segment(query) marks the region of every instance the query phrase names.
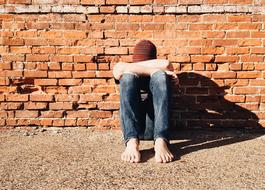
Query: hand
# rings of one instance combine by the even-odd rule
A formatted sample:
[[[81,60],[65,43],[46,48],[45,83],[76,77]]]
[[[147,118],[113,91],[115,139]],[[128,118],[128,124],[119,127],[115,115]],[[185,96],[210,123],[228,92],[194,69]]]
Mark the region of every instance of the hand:
[[[165,71],[167,75],[171,76],[173,81],[171,81],[175,84],[173,85],[179,86],[179,80],[177,75],[175,75],[177,74],[172,71],[167,70]]]
[[[115,79],[120,80],[120,79],[122,76],[124,72],[125,66],[126,63],[125,63],[120,62],[116,64],[113,68],[113,75]]]

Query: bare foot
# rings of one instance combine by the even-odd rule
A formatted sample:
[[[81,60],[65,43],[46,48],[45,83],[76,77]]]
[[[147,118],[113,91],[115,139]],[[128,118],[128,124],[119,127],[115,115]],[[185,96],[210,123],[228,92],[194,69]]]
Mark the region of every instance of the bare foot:
[[[121,157],[122,160],[127,162],[136,163],[140,162],[140,158],[139,145],[138,139],[133,138],[131,139],[127,142],[127,145],[125,150],[122,154]]]
[[[161,163],[165,163],[170,162],[172,161],[174,157],[168,148],[166,141],[162,138],[157,138],[155,142],[155,158],[156,162]]]

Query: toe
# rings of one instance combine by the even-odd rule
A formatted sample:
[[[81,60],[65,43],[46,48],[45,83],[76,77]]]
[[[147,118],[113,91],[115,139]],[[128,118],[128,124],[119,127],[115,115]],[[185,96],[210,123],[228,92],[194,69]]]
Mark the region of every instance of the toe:
[[[129,162],[130,160],[130,156],[128,155],[126,155],[126,161]]]

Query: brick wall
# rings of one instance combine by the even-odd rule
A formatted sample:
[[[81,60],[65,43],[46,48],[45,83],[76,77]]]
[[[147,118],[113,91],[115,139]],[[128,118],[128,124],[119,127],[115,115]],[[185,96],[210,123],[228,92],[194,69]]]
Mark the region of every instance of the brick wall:
[[[175,71],[179,73],[181,88],[171,85],[172,93],[171,105],[172,111],[170,119],[173,127],[238,127],[257,128],[265,126],[265,66],[264,62],[265,44],[265,0],[259,0],[82,0],[0,0],[0,126],[29,126],[33,125],[50,126],[70,126],[119,127],[119,87],[115,85],[112,75],[113,64],[120,59],[127,62],[132,62],[132,53],[134,45],[142,39],[148,39],[155,43],[158,49],[158,57],[168,59],[173,63]]]

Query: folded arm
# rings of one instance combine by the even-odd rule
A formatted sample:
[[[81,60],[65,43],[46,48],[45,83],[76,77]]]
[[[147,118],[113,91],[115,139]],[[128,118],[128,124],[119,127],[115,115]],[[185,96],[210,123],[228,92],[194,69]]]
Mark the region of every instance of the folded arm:
[[[122,74],[127,73],[131,73],[135,74],[139,76],[150,76],[154,73],[159,70],[163,70],[168,74],[174,76],[172,77],[176,77],[176,75],[173,71],[173,67],[169,62],[168,60],[157,59],[153,59],[153,60],[144,61],[133,63],[134,64],[128,63],[120,62],[115,65],[113,69],[113,74],[115,79],[120,80]]]

